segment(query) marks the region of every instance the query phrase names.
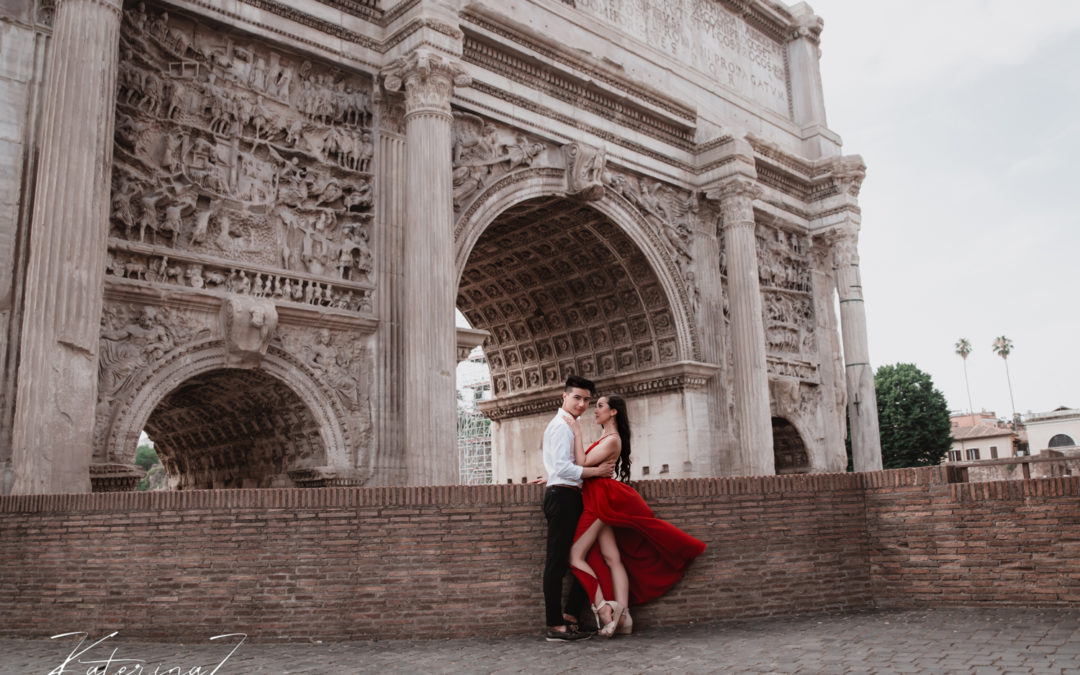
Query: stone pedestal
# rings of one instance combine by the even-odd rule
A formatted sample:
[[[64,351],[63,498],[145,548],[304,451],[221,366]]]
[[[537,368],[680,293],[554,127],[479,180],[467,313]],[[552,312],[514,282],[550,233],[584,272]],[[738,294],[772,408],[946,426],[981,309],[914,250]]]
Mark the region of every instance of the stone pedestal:
[[[858,265],[859,261],[857,250],[858,230],[853,224],[836,230],[832,234],[832,246],[839,303],[847,392],[847,401],[854,470],[860,472],[882,470],[882,463],[873,368],[870,364],[865,311]]]
[[[399,61],[386,72],[385,81],[388,90],[404,89],[406,106],[405,209],[402,322],[404,349],[404,396],[403,401],[407,482],[412,485],[452,484],[457,482],[455,377],[457,344],[454,314],[457,285],[454,266],[452,183],[452,122],[450,100],[455,83],[466,84],[461,67],[441,54],[420,50]]]
[[[105,268],[121,0],[63,0],[57,5],[47,78],[30,240],[12,453],[15,476],[13,493],[90,492],[90,469],[98,372],[98,343]]]
[[[775,470],[761,293],[757,260],[753,201],[761,192],[751,179],[738,178],[727,182],[719,190],[709,192],[709,197],[720,200],[730,296],[731,338],[734,361],[734,401],[738,459],[734,472],[741,475],[772,475]]]
[[[791,103],[795,122],[804,128],[818,125],[824,127],[826,123],[825,110],[820,72],[820,54],[819,41],[823,23],[822,19],[811,12],[808,6],[802,4],[792,9],[802,12],[796,15],[796,26],[793,39],[787,44],[788,59],[793,76],[791,78]]]

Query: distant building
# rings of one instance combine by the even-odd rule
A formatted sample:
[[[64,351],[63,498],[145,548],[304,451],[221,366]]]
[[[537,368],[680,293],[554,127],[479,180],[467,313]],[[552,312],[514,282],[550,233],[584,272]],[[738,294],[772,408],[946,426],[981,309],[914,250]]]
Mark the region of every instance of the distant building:
[[[1029,448],[1033,455],[1046,450],[1059,451],[1066,455],[1080,455],[1080,410],[1061,407],[1053,411],[1042,413],[1029,413],[1023,416],[1023,424],[1026,429]]]
[[[984,410],[978,413],[954,413],[950,415],[950,424],[953,429],[960,427],[972,427],[981,424],[997,425],[998,421],[994,412]]]
[[[1015,456],[1014,449],[1014,440],[1016,436],[1012,429],[995,424],[981,423],[973,426],[955,426],[952,431],[953,442],[948,457],[948,462],[966,462],[982,460],[1006,458]]]

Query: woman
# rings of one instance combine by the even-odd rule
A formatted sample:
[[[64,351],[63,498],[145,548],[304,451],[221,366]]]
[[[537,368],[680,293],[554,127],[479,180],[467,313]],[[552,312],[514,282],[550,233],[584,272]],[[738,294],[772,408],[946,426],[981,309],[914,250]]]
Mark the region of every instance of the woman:
[[[629,634],[632,629],[632,621],[627,611],[628,605],[645,603],[665,593],[679,580],[692,560],[704,551],[705,544],[668,523],[656,518],[639,494],[626,484],[630,476],[630,426],[624,399],[616,394],[598,399],[594,415],[603,430],[601,437],[586,450],[583,446],[580,424],[575,421],[571,424],[575,437],[575,462],[582,466],[595,466],[617,456],[616,471],[619,481],[608,478],[591,478],[584,482],[582,494],[584,506],[571,552],[571,567],[592,601],[600,636],[609,637],[616,633]]]

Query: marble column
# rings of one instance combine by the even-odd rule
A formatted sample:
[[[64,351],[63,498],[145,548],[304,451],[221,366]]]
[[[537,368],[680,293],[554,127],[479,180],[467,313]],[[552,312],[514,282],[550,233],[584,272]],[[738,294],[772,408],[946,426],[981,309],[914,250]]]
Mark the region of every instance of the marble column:
[[[724,323],[722,276],[720,266],[722,233],[719,209],[710,201],[701,199],[691,220],[693,235],[691,246],[693,269],[684,274],[700,338],[700,355],[703,362],[716,365],[721,368],[709,379],[704,388],[707,398],[708,424],[693,430],[698,434],[691,442],[692,466],[688,469],[698,475],[729,475],[731,462],[730,454],[734,441],[731,418],[729,412],[723,367],[727,336]]]
[[[729,181],[717,190],[709,192],[708,196],[720,201],[727,264],[731,329],[730,336],[734,359],[734,401],[738,459],[734,472],[741,475],[772,475],[775,470],[762,303],[757,260],[753,202],[762,192],[749,178],[738,178]]]
[[[838,319],[835,306],[836,302],[832,248],[824,237],[814,236],[811,251],[812,265],[811,269],[817,350],[820,365],[821,387],[822,392],[821,411],[824,434],[824,444],[820,453],[810,453],[811,472],[845,472],[849,463],[845,449],[846,417],[845,403],[847,399]]]
[[[106,259],[121,0],[61,0],[57,3],[47,73],[29,247],[12,448],[16,493],[89,492],[98,369],[98,345]]]
[[[372,485],[402,485],[406,484],[405,449],[402,405],[403,339],[401,319],[404,306],[402,299],[402,240],[405,208],[404,195],[406,188],[404,177],[406,148],[404,136],[397,133],[387,118],[399,119],[398,111],[382,102],[379,109],[380,125],[376,185],[378,215],[377,244],[379,252],[377,304],[379,317],[375,396],[379,402],[377,413],[377,435],[374,448]]]
[[[454,484],[458,482],[455,385],[456,355],[455,301],[457,288],[454,263],[452,187],[452,118],[450,102],[455,84],[468,84],[460,65],[443,55],[420,49],[389,67],[384,78],[388,90],[404,89],[406,109],[405,198],[405,225],[403,235],[402,319],[404,392],[403,401],[407,482],[412,485]]]
[[[845,226],[830,232],[836,281],[839,298],[841,328],[847,389],[847,402],[854,470],[858,472],[882,470],[882,462],[876,396],[874,384],[874,372],[870,364],[865,310],[859,272],[859,259],[857,251],[858,229],[854,226]]]

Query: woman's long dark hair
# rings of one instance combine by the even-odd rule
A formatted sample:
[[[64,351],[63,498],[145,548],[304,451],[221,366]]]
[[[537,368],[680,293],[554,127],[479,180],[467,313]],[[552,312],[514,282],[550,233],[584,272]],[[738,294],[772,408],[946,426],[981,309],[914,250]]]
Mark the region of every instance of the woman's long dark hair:
[[[631,454],[631,432],[625,399],[616,394],[606,396],[609,407],[615,411],[616,427],[621,440],[621,452],[616,462],[616,475],[619,480],[625,483],[630,480]]]

